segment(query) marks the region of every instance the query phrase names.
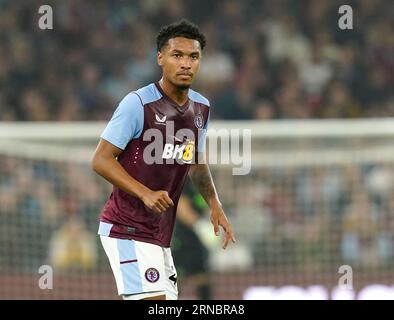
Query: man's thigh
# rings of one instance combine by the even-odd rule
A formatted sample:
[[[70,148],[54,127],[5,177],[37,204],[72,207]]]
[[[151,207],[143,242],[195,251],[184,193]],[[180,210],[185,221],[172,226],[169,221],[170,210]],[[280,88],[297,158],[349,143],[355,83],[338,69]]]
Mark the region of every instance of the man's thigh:
[[[133,240],[113,238],[104,236],[100,236],[101,241],[110,263],[115,279],[119,295],[126,296],[130,296],[134,295],[135,298],[146,297],[150,297],[155,294],[160,295],[166,290],[166,272],[163,248],[159,246],[152,244]]]

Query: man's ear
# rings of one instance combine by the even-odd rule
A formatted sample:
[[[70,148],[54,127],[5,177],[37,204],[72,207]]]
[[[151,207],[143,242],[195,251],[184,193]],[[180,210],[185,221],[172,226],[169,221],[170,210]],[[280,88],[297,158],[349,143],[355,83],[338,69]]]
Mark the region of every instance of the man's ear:
[[[157,62],[159,66],[162,66],[163,62],[162,59],[163,61],[163,55],[160,50],[159,52],[158,50],[157,55]]]

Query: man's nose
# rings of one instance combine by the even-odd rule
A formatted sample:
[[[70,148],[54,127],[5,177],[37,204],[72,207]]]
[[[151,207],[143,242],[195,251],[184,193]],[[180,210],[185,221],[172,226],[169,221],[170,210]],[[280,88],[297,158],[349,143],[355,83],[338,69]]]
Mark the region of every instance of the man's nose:
[[[188,57],[184,57],[186,58],[182,59],[181,68],[184,69],[191,69],[191,62],[189,58]]]

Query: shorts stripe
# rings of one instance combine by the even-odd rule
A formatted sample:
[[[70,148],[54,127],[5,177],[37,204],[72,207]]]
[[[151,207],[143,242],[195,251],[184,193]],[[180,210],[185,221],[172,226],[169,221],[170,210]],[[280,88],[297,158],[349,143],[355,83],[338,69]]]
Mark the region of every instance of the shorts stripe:
[[[131,260],[121,261],[120,264],[123,264],[136,262],[139,260],[136,259]]]
[[[138,263],[124,263],[120,265],[120,269],[122,277],[122,281],[124,286],[124,293],[139,293],[143,292],[143,290]],[[135,242],[132,240],[121,239],[117,239],[118,248],[119,256],[119,261],[129,261],[133,260],[137,261],[135,246]]]
[[[110,234],[110,232],[113,226],[113,224],[108,223],[101,221],[100,220],[98,234],[104,236],[109,236]]]

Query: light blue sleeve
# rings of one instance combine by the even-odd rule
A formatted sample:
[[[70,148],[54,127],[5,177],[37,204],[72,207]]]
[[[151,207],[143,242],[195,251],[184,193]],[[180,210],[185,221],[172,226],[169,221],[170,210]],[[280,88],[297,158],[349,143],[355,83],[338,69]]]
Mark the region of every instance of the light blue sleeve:
[[[202,130],[201,131],[198,146],[198,152],[202,153],[205,152],[206,146],[206,139],[208,127],[208,124],[210,116],[210,112],[209,112],[207,121],[206,122]]]
[[[111,119],[108,123],[101,136],[101,138],[109,142],[119,148],[123,150],[131,140],[139,137],[142,133],[144,120],[144,111],[142,103],[139,97],[136,93],[131,92],[120,102]]]

